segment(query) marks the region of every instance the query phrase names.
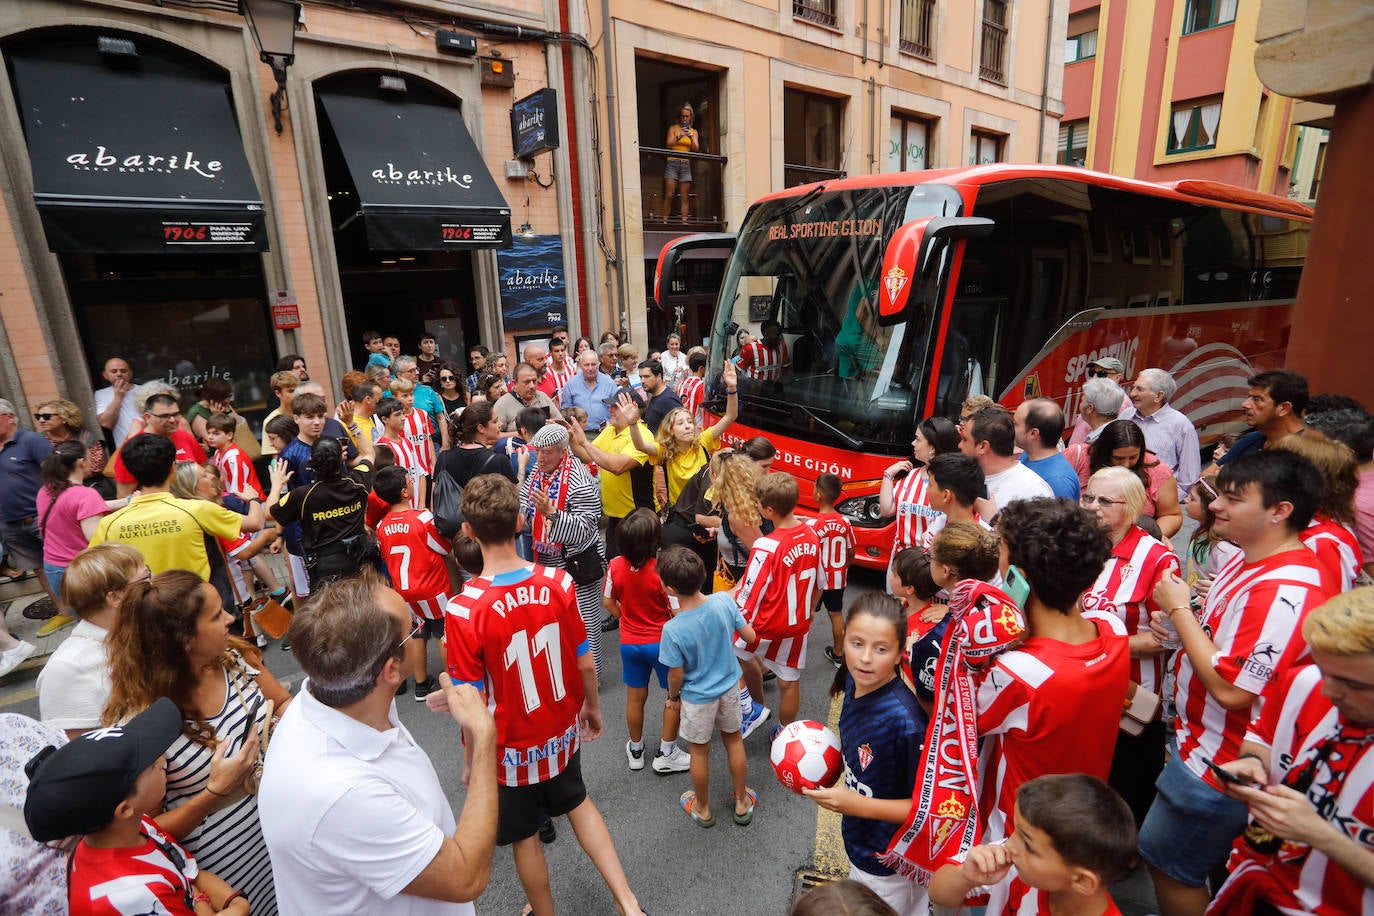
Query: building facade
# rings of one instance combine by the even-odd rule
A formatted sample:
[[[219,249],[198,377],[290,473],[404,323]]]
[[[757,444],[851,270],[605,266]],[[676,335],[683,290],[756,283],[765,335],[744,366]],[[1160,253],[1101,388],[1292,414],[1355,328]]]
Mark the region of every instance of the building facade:
[[[608,152],[599,177],[611,251],[602,273],[606,325],[627,327],[631,339],[654,350],[679,323],[688,347],[706,338],[724,262],[710,257],[689,260],[667,310],[653,303],[654,270],[663,244],[692,232],[729,232],[740,223],[752,200],[777,189],[836,176],[941,168],[983,162],[1031,162],[1052,160],[1061,107],[1061,73],[1068,0],[715,0],[606,0],[574,12],[571,28],[599,37],[596,73],[583,73]],[[697,151],[671,142],[685,106],[700,137]],[[684,202],[683,175],[691,175]]]
[[[1291,131],[1292,101],[1265,88],[1256,73],[1254,59],[1259,4],[1237,0],[1180,0],[1171,4],[1144,0],[1071,0],[1066,36],[1063,119],[1059,127],[1058,162],[1151,181],[1209,179],[1278,195],[1287,195],[1296,137]]]
[[[575,127],[550,149],[516,160],[511,114],[515,100],[552,86],[566,105],[569,44],[549,37],[558,29],[540,0],[513,0],[496,7],[423,0],[359,11],[340,4],[304,4],[285,81],[280,128],[273,123],[276,82],[234,0],[16,0],[0,5],[0,55],[6,63],[0,106],[0,390],[25,415],[40,402],[62,396],[80,405],[93,432],[92,395],[107,357],[128,359],[137,381],[164,378],[180,388],[186,405],[211,375],[231,383],[238,411],[255,421],[272,407],[268,378],[281,355],[300,354],[333,397],[342,373],[365,362],[358,333],[369,328],[396,335],[410,354],[424,332],[436,335],[441,355],[462,364],[470,344],[515,347],[502,315],[501,257],[534,239],[564,275],[574,325],[584,321],[575,229],[580,220],[570,163],[577,150]],[[457,53],[439,47],[439,28],[458,29],[477,38]]]

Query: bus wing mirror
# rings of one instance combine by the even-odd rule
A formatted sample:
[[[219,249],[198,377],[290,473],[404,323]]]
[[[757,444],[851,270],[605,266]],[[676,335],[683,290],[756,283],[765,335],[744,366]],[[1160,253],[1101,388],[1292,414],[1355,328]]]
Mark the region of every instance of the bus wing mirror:
[[[885,250],[879,293],[879,323],[890,326],[903,320],[911,307],[921,304],[910,299],[912,292],[933,265],[932,257],[937,239],[967,239],[984,237],[993,230],[995,223],[990,219],[975,217],[926,217],[903,225],[894,233]]]
[[[667,308],[666,301],[674,292],[674,276],[682,260],[695,257],[714,258],[727,258],[734,247],[737,237],[734,233],[699,233],[674,239],[665,244],[660,252],[655,272],[654,289],[654,301],[659,308]]]

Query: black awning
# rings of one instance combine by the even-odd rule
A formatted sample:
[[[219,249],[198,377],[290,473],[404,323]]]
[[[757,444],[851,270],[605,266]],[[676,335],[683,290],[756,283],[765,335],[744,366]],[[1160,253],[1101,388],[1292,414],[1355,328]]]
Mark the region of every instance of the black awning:
[[[319,94],[357,190],[369,247],[381,251],[416,251],[505,247],[511,244],[510,210],[465,125],[458,108],[415,101],[326,92]]]
[[[226,252],[262,251],[268,248],[262,200],[250,171],[224,82],[183,72],[162,72],[154,60],[139,69],[105,67],[100,62],[14,56],[13,67],[34,180],[35,196],[51,251],[111,253]]]

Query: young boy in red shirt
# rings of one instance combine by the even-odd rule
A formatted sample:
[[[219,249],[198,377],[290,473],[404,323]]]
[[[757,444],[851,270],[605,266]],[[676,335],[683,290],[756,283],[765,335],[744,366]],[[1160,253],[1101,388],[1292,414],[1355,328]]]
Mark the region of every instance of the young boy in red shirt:
[[[208,912],[247,916],[251,902],[220,878],[198,867],[194,859],[173,839],[160,830],[150,815],[161,810],[166,784],[165,752],[182,731],[182,716],[175,704],[165,696],[127,723],[91,731],[61,747],[47,746],[28,764],[30,780],[23,814],[32,837],[42,843],[81,836],[69,862],[68,901],[72,916],[118,916],[130,913],[160,913],[182,916]],[[257,730],[250,730],[250,737],[232,759],[235,764],[258,753]],[[226,795],[233,786],[227,784],[220,787]]]
[[[513,845],[515,865],[533,913],[553,913],[554,907],[546,862],[540,847],[539,828],[546,817],[568,816],[578,840],[613,894],[619,913],[643,912],[626,878],[605,822],[586,792],[580,765],[580,741],[598,738],[603,728],[594,660],[577,604],[572,580],[566,571],[529,564],[520,558],[514,545],[522,511],[516,485],[499,474],[476,476],[463,490],[463,533],[481,544],[482,570],[449,604],[446,621],[449,674],[455,683],[469,683],[487,694],[496,722],[498,746],[498,845]]]
[[[944,907],[962,907],[968,895],[986,892],[999,903],[987,906],[988,916],[1051,916],[1062,913],[1089,913],[1098,916],[1121,916],[1107,888],[1130,873],[1137,859],[1135,821],[1126,802],[1101,780],[1083,773],[1040,776],[1021,785],[1016,798],[1016,830],[1004,843],[971,847],[961,862],[941,866],[929,885],[931,902]]]
[[[626,686],[626,717],[629,734],[626,751],[629,768],[636,771],[644,768],[643,726],[650,674],[656,674],[661,688],[668,690],[668,667],[659,661],[661,632],[670,615],[668,597],[656,569],[656,556],[661,542],[662,526],[658,516],[649,508],[635,510],[618,525],[615,534],[621,554],[610,561],[604,581],[603,600],[608,613],[621,622],[620,631],[622,679]],[[653,770],[660,775],[688,771],[691,757],[676,744],[679,725],[679,709],[666,705],[659,751],[652,761]]]
[[[427,673],[427,640],[438,639],[442,647],[445,636],[444,611],[448,604],[450,583],[445,559],[451,545],[436,529],[431,511],[409,508],[412,487],[404,468],[392,466],[377,472],[373,486],[375,494],[390,505],[390,511],[378,524],[376,530],[380,549],[390,575],[392,588],[398,592],[411,609],[414,625],[406,645],[406,658],[415,682],[415,700],[422,702],[439,684]],[[404,680],[397,690],[398,697],[406,692]]]
[[[844,626],[843,595],[847,582],[848,569],[853,557],[855,542],[851,525],[834,507],[843,488],[838,475],[823,473],[816,478],[814,493],[818,508],[818,516],[805,520],[816,532],[821,547],[821,602],[830,617],[833,644],[825,649],[826,656],[837,669],[843,665],[842,643]]]
[[[377,407],[375,417],[382,425],[382,433],[375,444],[388,446],[394,454],[397,464],[406,471],[411,484],[410,507],[414,509],[425,508],[423,497],[425,476],[421,460],[414,445],[406,436],[404,430],[406,408],[398,398],[393,397],[385,400]]]
[[[404,438],[412,444],[418,464],[424,476],[424,483],[428,483],[428,478],[433,472],[435,463],[434,439],[436,431],[429,414],[415,407],[415,385],[407,378],[396,378],[390,385],[391,393],[405,408],[402,430]],[[417,507],[427,505],[427,500],[422,498]]]
[[[799,678],[806,661],[807,636],[812,616],[821,596],[820,542],[814,530],[795,517],[794,512],[800,494],[796,479],[785,471],[761,476],[755,486],[762,518],[773,523],[773,531],[755,541],[735,596],[747,622],[754,628],[758,639],[749,644],[737,639],[735,648],[744,672],[740,697],[746,738],[767,713],[754,709],[753,696],[762,696],[763,670],[765,666],[776,674],[780,694],[778,719],[783,726],[795,720],[800,702]]]
[[[205,444],[213,450],[212,460],[219,470],[226,492],[237,493],[248,491],[255,493],[260,500],[266,497],[253,464],[241,447],[233,441],[236,425],[235,417],[225,414],[212,414],[206,420]]]

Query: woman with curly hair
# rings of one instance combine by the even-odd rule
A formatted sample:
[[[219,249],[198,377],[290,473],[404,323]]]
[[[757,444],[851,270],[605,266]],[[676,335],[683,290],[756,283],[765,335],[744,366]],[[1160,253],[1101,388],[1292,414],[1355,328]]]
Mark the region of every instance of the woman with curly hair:
[[[761,473],[754,461],[746,454],[732,451],[727,454],[722,450],[712,459],[711,474],[714,481],[706,497],[720,518],[717,536],[719,555],[717,578],[733,585],[743,575],[753,543],[762,536],[762,519],[755,484]]]
[[[162,812],[155,820],[197,859],[199,865],[214,872],[249,899],[255,916],[276,913],[271,866],[259,823],[256,796],[264,731],[290,700],[290,693],[264,668],[257,648],[228,634],[231,618],[215,589],[190,571],[170,570],[127,586],[119,616],[106,639],[110,654],[111,696],[103,717],[106,726],[125,721],[165,695],[176,704],[184,720],[182,733],[165,753],[166,785]]]
[[[719,449],[724,431],[738,418],[737,376],[735,366],[728,361],[723,368],[721,378],[727,393],[726,412],[716,424],[704,430],[699,429],[691,412],[682,407],[671,409],[661,422],[655,439],[646,439],[641,426],[639,401],[627,395],[620,398],[620,407],[629,424],[629,429],[635,448],[649,456],[652,463],[663,466],[666,478],[667,504],[674,504],[687,483],[708,464],[710,454]]]
[[[1124,467],[1137,475],[1146,491],[1146,500],[1142,514],[1155,519],[1164,538],[1170,538],[1182,527],[1183,514],[1178,497],[1178,486],[1172,471],[1151,452],[1147,451],[1144,433],[1132,420],[1122,419],[1106,424],[1095,442],[1069,446],[1062,454],[1077,471],[1082,488],[1086,488],[1090,477],[1101,469],[1111,466]]]
[[[62,442],[75,440],[84,445],[89,445],[92,438],[84,428],[82,412],[76,404],[64,399],[57,399],[39,404],[34,414],[37,431],[44,435],[54,446]]]

